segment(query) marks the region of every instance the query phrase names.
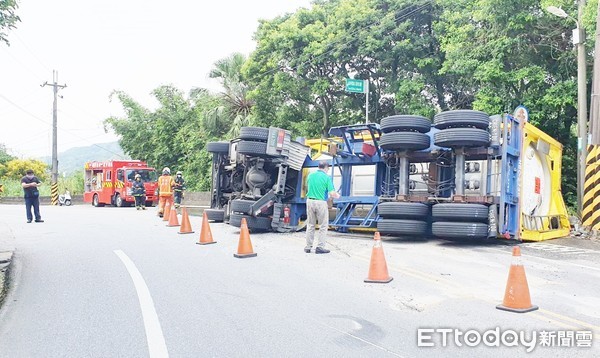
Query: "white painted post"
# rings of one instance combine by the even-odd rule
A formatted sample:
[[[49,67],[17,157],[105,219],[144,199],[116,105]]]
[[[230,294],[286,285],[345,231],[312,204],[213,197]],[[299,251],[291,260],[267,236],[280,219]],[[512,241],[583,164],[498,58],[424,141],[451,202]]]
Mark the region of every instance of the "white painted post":
[[[369,122],[368,116],[369,110],[369,100],[368,102],[369,94],[369,80],[364,80],[364,89],[366,96],[366,119],[365,124],[368,124]]]

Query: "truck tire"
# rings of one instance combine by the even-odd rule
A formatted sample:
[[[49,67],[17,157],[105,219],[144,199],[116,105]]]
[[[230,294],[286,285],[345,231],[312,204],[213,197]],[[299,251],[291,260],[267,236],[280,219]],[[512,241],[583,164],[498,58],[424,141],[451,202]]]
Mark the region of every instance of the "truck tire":
[[[487,129],[489,126],[489,115],[483,112],[474,110],[454,110],[439,113],[434,116],[434,126],[439,129],[444,129],[454,127],[473,127],[481,129]]]
[[[431,127],[431,121],[427,118],[421,116],[405,115],[396,115],[382,119],[380,123],[380,127],[383,133],[388,133],[396,131],[416,131],[422,133],[426,133],[430,131]]]
[[[257,127],[242,127],[239,134],[238,138],[243,140],[258,141],[262,141],[266,142],[268,139],[268,135],[269,131],[267,128]]]
[[[267,156],[266,152],[267,146],[266,142],[244,141],[239,141],[237,147],[237,153],[246,155],[251,156],[257,156],[262,157]]]
[[[224,221],[224,210],[222,209],[206,209],[203,211],[207,214],[207,218],[209,221],[222,222]]]
[[[98,194],[94,194],[92,202],[92,205],[95,207],[102,207],[105,205],[101,203],[100,204]]]
[[[434,142],[437,146],[450,148],[469,147],[487,147],[490,142],[490,136],[487,130],[475,128],[449,128],[440,131],[434,134]]]
[[[229,152],[229,142],[209,142],[206,144],[206,148],[207,152],[212,153],[219,153],[228,154]]]
[[[483,204],[461,203],[441,203],[433,205],[432,210],[432,216],[434,221],[473,222],[480,222],[487,223],[488,219],[488,207]]]
[[[251,200],[236,199],[236,200],[231,201],[230,208],[232,212],[237,213],[252,215],[251,210],[251,206],[256,202]]]
[[[116,207],[123,207],[127,206],[126,202],[124,201],[120,195],[120,194],[116,193],[114,197],[114,203]]]
[[[246,219],[249,230],[260,231],[270,231],[272,228],[271,223],[273,219],[266,217],[257,217],[235,213],[231,213],[229,224],[236,227],[241,227],[242,218]]]
[[[380,145],[382,149],[395,151],[404,150],[421,150],[429,148],[430,144],[430,137],[426,134],[415,132],[391,132],[389,133],[384,133],[380,140]]]
[[[488,232],[488,225],[483,223],[461,222],[440,222],[432,222],[432,231],[433,235],[440,238],[457,239],[483,239],[487,238]]]
[[[145,201],[145,206],[148,207],[152,207],[154,206],[154,202],[152,201]]]
[[[426,236],[428,228],[427,222],[423,221],[414,220],[398,219],[382,219],[378,221],[377,226],[378,231],[384,234],[389,234],[403,236],[418,235],[422,237]]]
[[[383,202],[378,205],[377,209],[379,216],[386,219],[390,218],[395,219],[402,219],[406,218],[413,219],[426,219],[429,214],[429,206],[425,204],[421,203],[405,202]]]

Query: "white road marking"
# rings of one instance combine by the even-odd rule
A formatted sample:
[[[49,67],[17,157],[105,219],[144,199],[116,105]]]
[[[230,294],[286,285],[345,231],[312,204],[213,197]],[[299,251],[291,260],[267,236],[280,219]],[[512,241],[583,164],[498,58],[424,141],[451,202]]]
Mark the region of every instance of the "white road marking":
[[[122,250],[114,250],[114,252],[121,260],[125,266],[134,284],[138,297],[144,323],[150,358],[167,358],[169,357],[166,345],[159,320],[157,315],[151,295],[143,277],[129,257]]]
[[[600,251],[597,251],[588,249],[571,247],[562,245],[542,243],[529,243],[521,245],[524,247],[546,251],[551,252],[569,254],[589,254],[600,253]]]
[[[600,271],[600,267],[595,267],[584,265],[574,263],[567,261],[562,261],[553,259],[549,259],[533,255],[522,255],[523,257],[545,261],[549,262],[555,265],[565,265],[577,267],[587,269],[589,270]],[[489,250],[497,251],[506,254],[510,254],[510,251],[505,250],[496,248],[490,248]]]
[[[315,322],[323,326],[355,339],[374,347],[384,351],[392,355],[403,358],[403,356],[384,347],[364,339],[357,336],[349,332],[344,331],[334,327],[322,322],[316,320],[312,320]]]

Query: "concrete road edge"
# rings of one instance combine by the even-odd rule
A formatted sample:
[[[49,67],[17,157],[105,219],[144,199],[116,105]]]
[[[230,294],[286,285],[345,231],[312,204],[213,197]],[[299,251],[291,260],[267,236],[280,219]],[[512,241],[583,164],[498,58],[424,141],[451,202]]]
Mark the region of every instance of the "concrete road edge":
[[[7,294],[10,278],[10,269],[15,248],[14,247],[14,243],[15,239],[13,234],[9,227],[4,223],[0,223],[0,307],[1,307]]]

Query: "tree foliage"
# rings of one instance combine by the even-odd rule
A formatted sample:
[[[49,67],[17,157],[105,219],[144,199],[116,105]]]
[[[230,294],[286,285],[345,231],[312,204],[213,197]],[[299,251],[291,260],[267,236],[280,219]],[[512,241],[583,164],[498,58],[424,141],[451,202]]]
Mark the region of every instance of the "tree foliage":
[[[14,156],[8,153],[8,150],[4,144],[0,143],[0,164],[4,164],[9,161],[13,159],[17,159]]]
[[[551,15],[544,10],[549,5],[559,6],[574,16],[576,12],[575,2],[565,0],[315,0],[309,8],[260,22],[255,34],[256,48],[247,59],[242,54],[235,54],[216,62],[209,76],[222,82],[223,92],[214,95],[203,89],[193,89],[187,99],[175,88],[161,87],[153,92],[161,106],[154,112],[145,109],[124,93],[115,92],[126,111],[126,118],[111,118],[106,121],[122,138],[123,147],[129,155],[155,164],[186,167],[199,173],[209,173],[210,158],[202,149],[205,141],[233,137],[242,125],[276,126],[292,130],[294,135],[311,136],[325,135],[331,126],[364,122],[365,95],[345,92],[345,79],[369,79],[369,121],[374,122],[393,114],[417,114],[429,117],[440,111],[472,108],[495,114],[510,112],[521,103],[530,109],[531,122],[564,144],[563,189],[570,204],[574,202],[576,139],[574,132],[577,114],[576,57],[571,41],[572,21]],[[583,25],[593,34],[597,0],[589,0]],[[588,35],[587,47],[590,54],[593,50],[593,37]]]
[[[242,77],[242,67],[247,59],[243,54],[235,53],[230,56],[216,62],[209,75],[212,78],[218,79],[223,87],[224,91],[217,96],[218,104],[205,114],[205,123],[207,127],[211,129],[214,134],[220,132],[231,138],[237,136],[241,127],[246,126],[250,124],[250,114],[254,105],[254,101],[248,96],[248,87]]]
[[[31,169],[38,178],[43,182],[47,181],[49,179],[49,175],[48,168],[47,164],[41,161],[33,159],[12,159],[4,164],[4,173],[2,177],[6,179],[21,179],[25,175],[27,170]]]
[[[577,110],[576,59],[571,42],[571,20],[558,18],[543,10],[549,5],[561,6],[571,13],[576,12],[573,2],[536,0],[448,0],[426,1],[390,0],[320,0],[311,7],[260,24],[256,34],[257,47],[245,67],[247,80],[254,86],[252,93],[257,103],[253,116],[264,125],[269,123],[297,130],[299,134],[316,135],[334,125],[358,122],[363,112],[362,96],[343,92],[344,78],[352,77],[370,80],[371,122],[395,113],[424,115],[431,118],[436,112],[453,109],[478,109],[493,114],[510,112],[521,103],[530,109],[532,122],[564,145],[563,189],[569,202],[573,202],[576,146],[574,132]],[[585,26],[589,29],[594,28],[589,13],[595,13],[597,1],[588,3]]]
[[[8,36],[7,32],[12,29],[16,28],[16,23],[20,21],[20,17],[16,15],[16,11],[18,7],[18,4],[16,0],[0,0],[0,42],[4,42],[9,46]]]
[[[164,167],[170,167],[171,171],[180,170],[187,176],[188,188],[193,189],[206,189],[210,183],[210,157],[204,148],[207,141],[211,138],[211,134],[205,130],[205,121],[203,115],[217,102],[205,91],[197,90],[188,98],[179,90],[171,86],[162,86],[151,92],[159,104],[158,110],[152,111],[144,107],[124,92],[116,91],[110,96],[120,101],[125,113],[125,117],[112,117],[105,120],[105,128],[110,128],[121,137],[119,142],[124,151],[133,158],[146,161],[160,171]]]

